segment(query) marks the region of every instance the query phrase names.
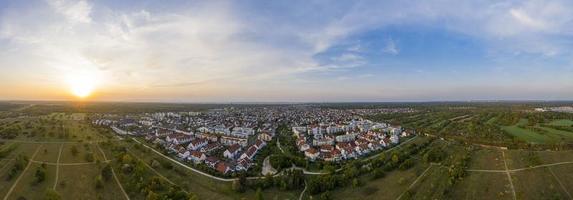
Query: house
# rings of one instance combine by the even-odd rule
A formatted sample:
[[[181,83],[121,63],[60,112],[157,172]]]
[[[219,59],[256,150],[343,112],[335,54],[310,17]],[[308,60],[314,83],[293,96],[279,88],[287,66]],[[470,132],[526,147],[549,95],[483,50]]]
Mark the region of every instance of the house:
[[[194,162],[196,164],[203,162],[206,158],[206,155],[204,153],[197,151],[190,151],[190,155],[188,156],[188,160],[190,160]]]
[[[182,159],[187,159],[190,154],[190,152],[184,148],[181,148],[179,151],[177,156]]]
[[[399,142],[399,136],[397,134],[393,134],[390,138],[391,142],[394,144],[398,144]]]
[[[207,145],[208,143],[209,142],[205,139],[201,138],[193,140],[192,140],[187,147],[188,150],[197,150]]]
[[[237,161],[236,170],[239,171],[247,171],[253,164],[250,159],[246,158],[242,158]]]
[[[334,161],[338,161],[341,160],[342,156],[342,155],[341,151],[337,149],[333,149],[330,153],[332,156]]]
[[[230,146],[223,152],[224,157],[231,159],[234,159],[239,153],[241,149],[241,146],[237,144],[235,144]]]
[[[263,141],[267,142],[271,141],[274,136],[274,134],[272,134],[269,132],[262,132],[258,135],[258,139]]]
[[[218,143],[210,143],[208,144],[200,149],[201,152],[210,152],[218,149],[224,147],[220,144]]]
[[[331,152],[334,148],[333,146],[329,145],[324,145],[320,146],[320,151],[323,152]]]
[[[165,137],[170,135],[174,133],[173,131],[161,128],[161,129],[156,130],[155,135],[157,137]]]
[[[382,147],[387,147],[392,144],[391,143],[391,142],[389,138],[385,138],[381,140],[379,141],[381,142],[379,142]]]
[[[266,147],[266,142],[265,142],[261,140],[256,140],[255,144],[252,146],[255,146],[257,149],[258,150],[262,149],[265,145]]]
[[[342,149],[340,149],[342,156],[344,159],[348,159],[355,158],[357,156],[355,151],[353,147],[349,146],[347,147],[346,147]]]
[[[216,135],[211,134],[207,133],[198,133],[197,132],[196,137],[199,138],[205,139],[212,142],[217,142],[218,140],[218,136]]]
[[[407,137],[412,135],[412,133],[410,131],[406,130],[401,133],[401,137]]]
[[[166,141],[177,145],[186,143],[190,142],[193,138],[191,135],[187,135],[182,133],[176,133],[174,134],[169,135],[166,137]]]
[[[240,159],[247,158],[251,160],[253,159],[256,154],[258,150],[254,145],[252,146],[250,146],[240,157]]]
[[[355,137],[359,134],[353,133],[348,133],[350,134],[340,135],[335,137],[336,142],[348,142],[353,141],[357,138]]]
[[[310,148],[306,150],[304,154],[305,154],[305,156],[311,160],[315,160],[319,155],[319,151],[314,148]]]
[[[232,172],[232,168],[225,162],[218,162],[215,166],[215,168],[219,173],[226,174],[230,172]]]
[[[362,154],[366,154],[370,152],[371,151],[369,147],[368,148],[368,144],[361,144],[357,146],[356,145],[355,150],[356,152],[362,155]]]
[[[220,162],[220,160],[218,158],[210,156],[211,157],[207,157],[204,161],[206,165],[214,169],[215,169],[216,164]]]
[[[246,138],[240,138],[228,136],[221,136],[220,141],[221,143],[225,145],[229,145],[238,144],[244,147],[245,146],[247,145],[248,141],[248,139]]]

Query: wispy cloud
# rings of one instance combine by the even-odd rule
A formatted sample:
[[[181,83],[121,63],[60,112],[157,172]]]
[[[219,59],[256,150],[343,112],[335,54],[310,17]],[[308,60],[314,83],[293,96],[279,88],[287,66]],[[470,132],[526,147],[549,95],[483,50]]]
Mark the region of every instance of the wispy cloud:
[[[387,42],[386,46],[384,47],[383,52],[389,54],[393,55],[397,55],[399,52],[399,50],[395,43],[393,39],[389,39]]]
[[[19,82],[36,83],[39,77],[60,87],[63,77],[81,73],[99,75],[102,89],[111,90],[119,88],[129,96],[129,87],[144,90],[151,94],[159,93],[169,99],[168,91],[174,94],[192,91],[198,96],[209,93],[205,88],[218,92],[223,96],[232,90],[247,90],[255,94],[259,91],[268,91],[269,85],[282,85],[285,95],[311,93],[332,87],[331,76],[350,82],[360,78],[362,74],[370,74],[362,78],[387,76],[376,80],[381,83],[397,74],[404,74],[413,68],[400,72],[368,68],[373,63],[383,67],[388,60],[380,60],[380,53],[396,55],[424,45],[442,45],[431,42],[432,38],[423,38],[426,42],[414,48],[397,36],[386,40],[379,46],[371,47],[372,32],[403,26],[415,27],[415,31],[442,31],[470,38],[471,42],[477,41],[491,57],[528,57],[559,60],[573,57],[571,46],[573,39],[573,3],[565,0],[542,1],[538,0],[514,1],[456,1],[452,0],[412,1],[345,1],[341,2],[323,1],[293,1],[286,5],[274,2],[262,5],[258,2],[241,3],[224,1],[190,2],[174,5],[168,2],[160,2],[161,6],[134,1],[130,9],[118,8],[116,4],[103,1],[46,0],[29,3],[14,2],[15,6],[0,6],[0,45],[4,51],[0,55],[0,77],[13,85]],[[304,79],[324,83],[309,91],[291,82]],[[370,84],[379,87],[393,87],[387,84]],[[430,70],[425,69],[418,74],[427,74]],[[375,90],[375,86],[369,86],[364,90]],[[395,62],[414,62],[409,59]],[[7,78],[8,74],[20,79]],[[410,65],[423,65],[426,63],[413,63]],[[425,88],[424,84],[412,85]],[[429,51],[434,47],[422,47]],[[29,71],[38,72],[34,76]],[[360,81],[350,83],[360,85]]]

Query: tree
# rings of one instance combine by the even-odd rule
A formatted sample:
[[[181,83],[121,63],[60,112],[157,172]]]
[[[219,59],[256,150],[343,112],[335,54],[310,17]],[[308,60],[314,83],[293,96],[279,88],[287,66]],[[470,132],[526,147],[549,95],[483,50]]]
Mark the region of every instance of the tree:
[[[75,156],[79,153],[77,148],[75,145],[71,147],[71,152],[73,156]]]
[[[36,183],[40,183],[44,181],[46,176],[46,173],[44,168],[40,167],[39,166],[35,173],[35,177]]]
[[[385,176],[385,174],[383,170],[379,168],[378,168],[374,170],[373,175],[374,173],[373,179],[376,179],[381,178]]]
[[[102,168],[101,175],[105,181],[107,181],[111,180],[112,176],[112,173],[111,166],[108,164]]]
[[[85,160],[88,162],[93,162],[94,160],[94,154],[91,152],[87,152],[85,155]]]
[[[258,188],[256,191],[256,199],[259,200],[264,200],[263,194],[262,193],[261,188]]]
[[[356,178],[355,177],[352,181],[352,186],[355,188],[359,186],[360,184],[359,180]]]
[[[392,162],[394,163],[398,163],[399,161],[399,156],[397,154],[393,154],[392,157]]]
[[[44,199],[47,200],[61,200],[61,196],[54,190],[52,189],[48,189],[45,194],[45,195]]]
[[[95,186],[98,190],[99,189],[103,188],[104,184],[102,178],[102,176],[101,175],[97,175],[95,179]]]

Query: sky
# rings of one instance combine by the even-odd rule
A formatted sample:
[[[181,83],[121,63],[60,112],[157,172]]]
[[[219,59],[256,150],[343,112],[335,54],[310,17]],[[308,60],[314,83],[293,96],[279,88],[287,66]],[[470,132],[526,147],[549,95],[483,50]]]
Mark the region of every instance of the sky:
[[[143,0],[118,1],[114,0],[0,0],[0,100],[77,100],[79,96],[90,95],[84,99],[96,101],[230,102],[339,102],[362,101],[454,101],[477,100],[573,100],[573,1],[531,0],[502,1],[474,0],[321,1],[303,0],[276,1],[256,0],[233,1]]]

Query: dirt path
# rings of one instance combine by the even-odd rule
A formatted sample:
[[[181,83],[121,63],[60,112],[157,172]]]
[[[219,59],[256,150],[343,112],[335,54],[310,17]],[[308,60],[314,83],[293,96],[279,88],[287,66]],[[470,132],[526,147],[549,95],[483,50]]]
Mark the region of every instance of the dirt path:
[[[424,172],[417,177],[414,182],[412,182],[408,188],[395,200],[397,200],[401,199],[403,195],[411,189],[429,170],[434,164],[433,162],[432,165],[431,163],[425,171],[424,169]]]
[[[557,181],[563,190],[568,195],[569,199],[573,199],[572,195],[571,195],[567,189],[562,183],[559,178],[558,178],[550,167],[547,167],[547,168]]]
[[[514,187],[510,172],[508,168],[507,163],[505,158],[505,154],[504,151],[500,151],[502,152],[502,158],[504,162],[505,168],[505,172],[507,175],[509,181],[513,196],[513,199],[515,200],[517,199],[516,196],[515,188]]]
[[[63,146],[65,145],[61,144],[59,150],[56,166],[56,172],[55,179],[54,183],[53,190],[56,190],[57,185],[59,177],[60,160],[61,156],[61,155],[63,148]]]
[[[128,195],[125,191],[122,185],[117,177],[117,176],[112,166],[111,168],[112,174],[116,182],[120,188],[122,192],[127,200],[131,200],[130,199]],[[108,160],[105,154],[101,148],[100,149],[99,145],[96,145],[98,149],[102,154],[104,158],[104,160]]]
[[[303,191],[301,193],[299,197],[299,200],[302,200],[305,192],[306,192],[307,188],[307,184],[305,180],[305,187]]]

